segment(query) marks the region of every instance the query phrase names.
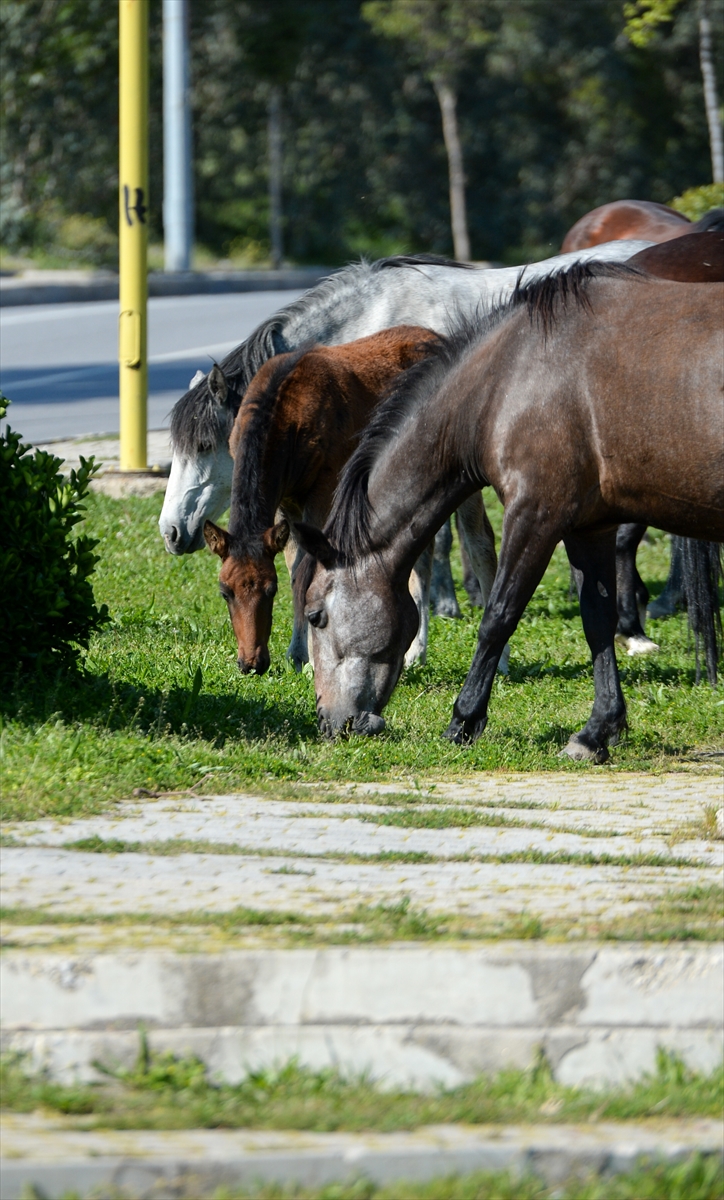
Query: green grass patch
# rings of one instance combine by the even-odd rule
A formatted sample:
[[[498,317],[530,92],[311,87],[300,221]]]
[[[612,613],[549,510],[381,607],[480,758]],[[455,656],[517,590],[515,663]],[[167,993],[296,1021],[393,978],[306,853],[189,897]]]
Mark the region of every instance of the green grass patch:
[[[471,660],[480,616],[461,596],[463,620],[432,619],[428,665],[407,670],[387,710],[388,728],[380,738],[326,742],[317,732],[312,677],[295,674],[284,659],[291,632],[291,598],[283,564],[271,642],[272,667],[265,677],[240,676],[235,664],[235,644],[225,607],[217,591],[217,562],[205,552],[177,559],[165,553],[156,525],[162,497],[116,500],[97,494],[89,498],[85,532],[100,539],[95,598],[109,607],[112,623],[93,637],[81,673],[18,679],[0,698],[0,786],[4,819],[92,813],[141,787],[156,792],[202,787],[208,793],[309,781],[434,778],[485,770],[550,770],[588,773],[592,768],[557,757],[569,734],[586,722],[593,700],[591,664],[575,601],[570,600],[568,562],[559,548],[513,639],[510,677],[495,680],[488,729],[473,748],[455,747],[440,737]],[[724,746],[724,692],[694,684],[694,660],[683,615],[651,626],[663,652],[653,658],[619,659],[631,733],[614,752],[614,769],[663,770]],[[668,539],[658,534],[639,556],[642,573],[654,595],[664,585],[668,564]],[[500,506],[490,503],[492,519],[500,529]]]
[[[375,813],[360,812],[349,815],[364,822],[409,828],[465,828],[479,826],[535,829],[574,834],[578,836],[604,838],[624,836],[616,829],[603,829],[597,830],[584,827],[554,826],[542,821],[526,820],[507,816],[503,813],[486,811],[471,806],[455,807],[431,807],[409,808],[396,811]],[[317,812],[304,815],[317,816]]]
[[[148,912],[105,913],[101,912],[69,913],[55,910],[6,907],[0,910],[5,948],[27,944],[27,930],[36,927],[58,928],[60,940],[72,939],[72,931],[91,926],[118,931],[149,930],[163,944],[174,944],[194,930],[201,942],[221,936],[227,945],[242,944],[248,936],[261,934],[276,945],[375,944],[414,941],[478,942],[493,939],[595,940],[680,942],[685,941],[719,941],[724,935],[724,888],[718,884],[671,891],[624,916],[606,920],[592,916],[544,918],[532,911],[500,916],[431,912],[412,905],[408,895],[395,902],[372,905],[362,904],[333,914],[315,915],[290,911],[259,910],[243,907],[224,912],[190,911],[171,914]],[[302,868],[295,864],[280,868],[279,873],[310,873],[306,862]],[[23,939],[18,941],[13,929],[24,929]]]
[[[138,1059],[132,1070],[111,1072],[107,1084],[65,1086],[25,1073],[23,1060],[16,1056],[3,1059],[0,1086],[4,1111],[29,1112],[39,1108],[82,1118],[84,1128],[168,1129],[217,1127],[325,1131],[392,1131],[450,1122],[477,1124],[549,1123],[638,1119],[655,1116],[720,1118],[724,1101],[724,1067],[707,1076],[690,1070],[675,1056],[659,1050],[656,1071],[627,1087],[602,1091],[569,1087],[555,1081],[544,1056],[529,1070],[506,1070],[457,1087],[426,1094],[403,1089],[383,1090],[366,1076],[352,1077],[331,1069],[313,1072],[292,1061],[281,1069],[251,1072],[235,1086],[213,1081],[200,1060],[150,1052],[145,1034],[141,1034]]]

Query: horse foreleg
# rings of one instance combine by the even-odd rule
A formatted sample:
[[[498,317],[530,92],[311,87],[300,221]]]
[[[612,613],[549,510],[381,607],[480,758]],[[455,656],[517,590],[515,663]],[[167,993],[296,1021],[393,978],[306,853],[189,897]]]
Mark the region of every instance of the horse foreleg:
[[[636,566],[636,552],[646,529],[645,525],[628,523],[619,526],[616,537],[616,579],[618,622],[616,641],[627,649],[629,656],[656,652],[660,647],[644,633],[645,613],[649,595]]]
[[[453,717],[444,735],[451,741],[461,743],[475,741],[486,727],[489,698],[498,662],[549,562],[560,534],[553,526],[544,527],[538,522],[536,508],[511,503],[506,511],[499,561],[479,630],[477,648],[467,677],[453,708]]]
[[[419,621],[417,633],[406,653],[404,661],[406,668],[416,662],[425,664],[428,635],[430,603],[430,592],[433,557],[433,548],[431,544],[418,559],[410,575],[409,589],[418,609]]]
[[[607,746],[615,743],[621,730],[626,727],[626,707],[621,689],[615,653],[614,640],[618,616],[616,596],[616,533],[612,529],[601,534],[571,535],[565,539],[566,550],[575,576],[584,631],[592,655],[595,697],[592,713],[584,729],[571,736],[563,752],[573,759],[586,759],[598,763],[605,762],[609,757]]]
[[[482,500],[482,494],[478,491],[468,498],[459,508],[457,514],[457,522],[461,545],[461,549],[465,547],[479,586],[482,607],[485,607],[491,592],[497,568],[497,558],[495,544],[495,536]],[[498,670],[504,674],[508,675],[509,646],[505,645],[498,664]]]
[[[461,533],[459,514],[456,512],[456,522],[460,539],[459,543],[461,560],[463,571],[463,585],[471,605],[483,609],[485,601],[476,572]]]
[[[292,639],[287,650],[287,657],[291,662],[296,671],[301,671],[305,663],[309,661],[308,636],[308,625],[303,614],[303,607],[298,601],[293,585],[296,571],[304,555],[304,551],[294,539],[293,526],[284,550],[284,555],[292,585],[293,603],[294,607]]]
[[[433,614],[442,617],[459,619],[462,615],[457,600],[450,565],[450,556],[452,545],[452,532],[449,519],[440,529],[435,537],[430,592],[430,602]]]

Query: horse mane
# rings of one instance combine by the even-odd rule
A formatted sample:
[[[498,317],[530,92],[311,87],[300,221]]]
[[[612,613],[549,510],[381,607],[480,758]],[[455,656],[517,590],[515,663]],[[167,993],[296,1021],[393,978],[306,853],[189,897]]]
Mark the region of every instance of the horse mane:
[[[259,540],[266,526],[266,513],[262,504],[262,470],[275,408],[282,386],[310,348],[308,343],[292,351],[274,357],[263,390],[256,392],[249,403],[252,410],[236,453],[233,472],[229,526],[232,555],[237,556],[249,551]]]
[[[593,311],[587,289],[592,280],[600,278],[646,278],[645,273],[626,263],[594,261],[576,262],[566,269],[528,282],[524,282],[525,268],[520,273],[514,290],[506,308],[511,311],[521,306],[527,307],[531,324],[539,322],[545,337],[549,333],[561,311],[566,309],[569,299],[577,308]]]
[[[459,315],[454,331],[445,337],[441,335],[431,347],[430,355],[402,372],[393,382],[375,409],[361,436],[357,447],[344,467],[337,486],[325,531],[331,542],[343,558],[351,560],[374,551],[370,528],[372,509],[368,494],[368,484],[371,471],[384,447],[398,432],[413,409],[440,386],[446,374],[463,356],[469,347],[498,324],[507,311],[505,304],[486,314],[479,313],[474,317]]]
[[[431,265],[460,269],[478,269],[469,264],[461,263],[434,255],[420,254],[387,257],[371,263],[365,260],[347,265],[324,279],[263,322],[238,346],[223,359],[220,366],[231,387],[227,401],[221,405],[211,393],[206,377],[184,394],[175,404],[171,414],[170,431],[172,445],[175,452],[187,457],[217,449],[227,442],[244,393],[260,367],[271,358],[292,348],[284,338],[284,328],[296,318],[305,314],[313,304],[328,305],[345,289],[357,294],[365,280],[388,269]]]
[[[718,207],[710,210],[692,226],[689,232],[703,232],[710,231],[715,232],[724,231],[724,207]]]
[[[368,493],[370,474],[384,448],[399,431],[414,409],[441,386],[448,372],[458,364],[469,350],[476,346],[508,317],[523,307],[527,308],[531,323],[539,321],[546,336],[559,312],[571,300],[580,308],[591,310],[591,304],[586,290],[591,281],[600,278],[647,278],[643,272],[626,264],[602,262],[579,262],[560,272],[524,284],[522,270],[511,298],[486,313],[479,312],[472,316],[458,315],[453,333],[440,338],[429,357],[412,366],[396,379],[374,412],[340,477],[325,530],[330,541],[344,559],[350,561],[376,551],[371,531],[372,508]]]

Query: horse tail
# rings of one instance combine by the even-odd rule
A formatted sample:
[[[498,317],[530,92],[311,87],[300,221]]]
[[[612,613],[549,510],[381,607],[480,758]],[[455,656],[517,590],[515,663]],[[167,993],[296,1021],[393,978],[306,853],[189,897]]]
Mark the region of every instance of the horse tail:
[[[713,686],[717,680],[717,665],[721,654],[722,626],[719,602],[719,585],[724,575],[722,559],[722,547],[719,543],[683,538],[682,546],[683,597],[688,613],[689,625],[695,636],[696,659],[696,683],[700,683],[701,671],[699,655],[700,638],[703,643],[707,679]]]

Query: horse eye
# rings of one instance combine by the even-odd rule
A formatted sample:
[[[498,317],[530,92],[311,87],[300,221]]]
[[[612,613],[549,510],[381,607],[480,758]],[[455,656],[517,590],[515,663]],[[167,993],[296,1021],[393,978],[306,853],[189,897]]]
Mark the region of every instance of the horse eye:
[[[232,601],[234,597],[233,591],[226,587],[220,587],[220,593],[223,599],[228,603]]]
[[[318,609],[307,613],[307,619],[310,625],[316,628],[322,628],[326,627],[328,618],[325,609]]]

